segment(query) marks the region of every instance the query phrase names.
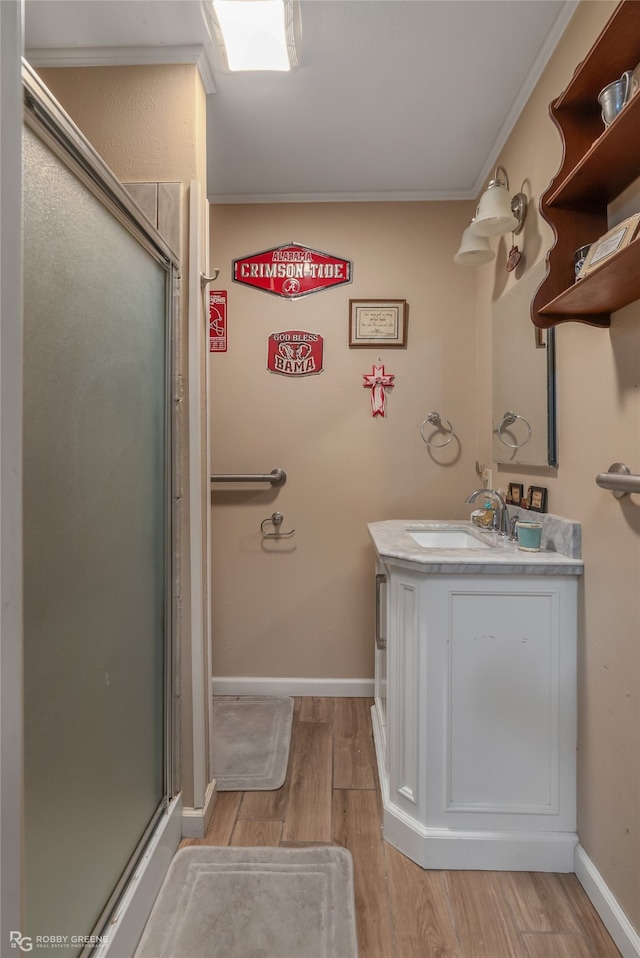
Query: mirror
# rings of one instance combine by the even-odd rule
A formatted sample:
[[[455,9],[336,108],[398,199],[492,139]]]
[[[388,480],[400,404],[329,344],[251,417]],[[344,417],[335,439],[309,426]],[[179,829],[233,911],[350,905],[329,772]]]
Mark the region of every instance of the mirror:
[[[492,443],[493,460],[498,463],[514,465],[557,466],[555,343],[555,329],[541,330],[534,326],[530,317],[530,304],[545,275],[545,262],[541,261],[493,305],[493,362]]]

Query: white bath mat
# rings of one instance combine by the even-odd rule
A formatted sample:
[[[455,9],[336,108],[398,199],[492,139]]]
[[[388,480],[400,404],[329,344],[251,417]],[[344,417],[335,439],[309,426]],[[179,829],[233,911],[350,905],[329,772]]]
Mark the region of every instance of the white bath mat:
[[[275,790],[281,787],[285,780],[290,746],[294,700],[288,697],[254,696],[213,696],[213,774],[219,791]]]
[[[247,848],[192,846],[178,852],[171,864],[136,952],[134,958],[357,958],[352,858],[348,851],[340,847],[289,848]]]

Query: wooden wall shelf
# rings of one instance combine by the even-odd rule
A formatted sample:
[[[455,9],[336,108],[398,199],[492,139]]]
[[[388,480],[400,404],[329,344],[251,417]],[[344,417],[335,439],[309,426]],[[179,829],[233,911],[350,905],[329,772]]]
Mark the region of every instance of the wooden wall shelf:
[[[578,67],[564,93],[550,105],[550,114],[562,138],[563,158],[559,171],[540,200],[540,212],[554,230],[555,242],[547,255],[547,273],[532,302],[531,314],[534,325],[545,328],[570,320],[603,327],[610,326],[610,313],[640,298],[640,239],[635,240],[582,280],[574,283],[574,250],[596,241],[608,231],[607,205],[640,176],[640,92],[636,93],[609,127],[604,129],[597,97],[603,87],[640,63],[640,4],[634,0],[622,0],[585,59]]]

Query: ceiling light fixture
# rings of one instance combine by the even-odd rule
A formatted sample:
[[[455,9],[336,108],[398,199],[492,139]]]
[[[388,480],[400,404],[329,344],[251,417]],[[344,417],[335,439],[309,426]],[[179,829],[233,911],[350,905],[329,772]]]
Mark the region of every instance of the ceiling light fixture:
[[[297,12],[293,0],[213,0],[213,6],[222,36],[229,70],[234,71],[287,71],[298,64],[295,41],[295,23]]]

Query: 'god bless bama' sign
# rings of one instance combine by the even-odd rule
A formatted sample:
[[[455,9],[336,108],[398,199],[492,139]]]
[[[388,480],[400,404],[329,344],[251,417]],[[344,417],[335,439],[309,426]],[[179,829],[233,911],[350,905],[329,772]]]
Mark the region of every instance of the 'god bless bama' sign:
[[[352,279],[351,262],[295,243],[289,244],[252,254],[233,261],[233,281],[246,285],[292,300],[324,289],[349,283]]]
[[[322,372],[323,356],[323,338],[319,334],[296,330],[290,330],[270,334],[268,341],[268,350],[267,367],[270,371],[289,376],[302,376]]]

